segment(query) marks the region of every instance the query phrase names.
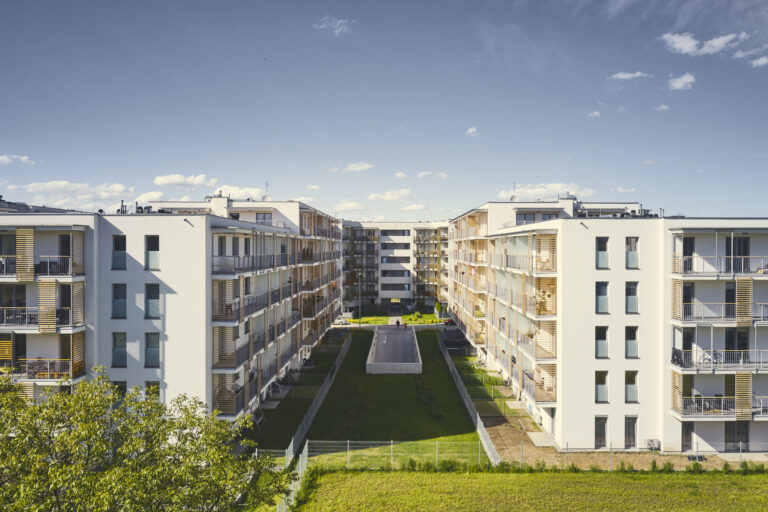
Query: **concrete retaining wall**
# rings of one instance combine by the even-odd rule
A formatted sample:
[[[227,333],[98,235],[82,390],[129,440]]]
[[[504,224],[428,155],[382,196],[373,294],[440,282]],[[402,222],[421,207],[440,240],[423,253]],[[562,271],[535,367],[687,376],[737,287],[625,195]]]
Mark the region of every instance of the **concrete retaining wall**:
[[[413,339],[415,346],[418,362],[394,362],[378,363],[374,362],[374,355],[378,341],[378,328],[375,328],[373,340],[369,352],[366,363],[366,373],[371,374],[422,374],[422,361],[415,334],[415,330],[411,328]]]

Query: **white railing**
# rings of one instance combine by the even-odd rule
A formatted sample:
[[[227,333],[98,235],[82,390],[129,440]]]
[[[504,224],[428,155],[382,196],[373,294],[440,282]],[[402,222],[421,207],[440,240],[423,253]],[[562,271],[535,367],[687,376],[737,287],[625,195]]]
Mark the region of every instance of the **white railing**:
[[[683,397],[683,401],[682,416],[735,416],[735,397],[709,397],[697,396],[695,397]]]
[[[682,350],[682,368],[702,368],[706,369],[729,368],[768,368],[768,350],[732,350],[716,349],[712,350],[698,349]]]
[[[715,303],[693,302],[691,303],[684,303],[682,309],[682,320],[735,320],[740,313],[739,306],[735,303]],[[751,303],[750,308],[751,318],[755,320],[762,321],[768,320],[768,303]]]
[[[673,271],[677,273],[688,274],[757,274],[768,273],[768,256],[703,256],[699,255],[687,256],[679,256],[677,255],[673,257]]]

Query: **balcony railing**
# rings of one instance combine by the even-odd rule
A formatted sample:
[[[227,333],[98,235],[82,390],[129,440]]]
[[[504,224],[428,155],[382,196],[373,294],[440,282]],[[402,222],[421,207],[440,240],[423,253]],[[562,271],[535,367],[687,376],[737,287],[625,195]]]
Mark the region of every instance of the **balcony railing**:
[[[672,363],[682,368],[707,369],[743,369],[768,368],[768,350],[734,350],[716,349],[712,350],[700,349],[687,350],[673,349]]]
[[[224,415],[228,415],[233,416],[238,414],[244,410],[244,387],[236,390],[226,389],[221,389],[215,390],[214,399],[214,408],[220,411]]]
[[[19,308],[13,307],[8,308],[0,308],[0,326],[35,326],[39,325],[40,314],[46,315],[46,310],[40,311],[39,308],[27,308],[23,307]],[[57,308],[55,312],[56,326],[67,326],[72,325],[70,308]]]
[[[736,411],[735,402],[735,397],[710,397],[696,396],[694,397],[683,397],[682,410],[682,415],[689,417],[731,416],[735,416]]]
[[[72,274],[71,260],[69,256],[40,256],[35,263],[35,274],[45,276],[67,276]]]
[[[556,402],[556,390],[554,384],[548,384],[546,379],[542,377],[535,379],[533,375],[524,371],[523,374],[523,388],[529,395],[533,399],[537,402]]]
[[[696,321],[719,320],[736,320],[741,314],[740,306],[736,303],[713,303],[694,302],[682,304],[682,320]],[[752,303],[749,307],[749,311],[753,320],[762,321],[768,320],[768,303]]]
[[[698,255],[688,256],[684,256],[674,255],[672,264],[674,273],[683,274],[761,274],[768,273],[768,256],[702,256]]]
[[[242,256],[212,256],[212,273],[217,274],[231,274],[264,270],[274,268],[274,255],[246,255]]]
[[[70,359],[46,359],[37,358],[33,359],[17,359],[13,365],[15,369],[12,374],[14,377],[26,379],[43,379],[58,380],[64,378],[70,378],[74,376],[72,372],[72,363]]]
[[[264,349],[266,345],[265,340],[265,336],[263,332],[253,336],[253,343],[254,349],[253,347],[254,353],[255,353],[262,349]]]

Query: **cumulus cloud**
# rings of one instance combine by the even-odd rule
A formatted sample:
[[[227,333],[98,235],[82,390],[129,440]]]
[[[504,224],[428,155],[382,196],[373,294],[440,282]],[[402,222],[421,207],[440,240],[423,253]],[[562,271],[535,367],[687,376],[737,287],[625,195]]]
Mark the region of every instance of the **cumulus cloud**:
[[[162,199],[163,195],[163,191],[151,191],[140,194],[134,200],[135,202],[144,203],[152,201],[158,201]]]
[[[384,201],[401,201],[407,199],[411,194],[411,190],[406,188],[402,188],[402,189],[387,191],[382,194],[380,193],[372,193],[368,196],[368,200],[371,201],[377,200]]]
[[[592,111],[585,116],[588,118],[599,118],[600,116],[600,112],[598,111]]]
[[[661,104],[653,108],[653,110],[658,111],[666,111],[670,110],[670,107],[668,105],[664,104]]]
[[[224,196],[230,197],[234,199],[260,199],[264,194],[264,190],[258,187],[244,187],[228,185],[224,185],[217,187],[214,193],[220,193]]]
[[[31,165],[36,163],[27,155],[19,155],[11,154],[9,155],[0,155],[0,165],[8,165],[16,162]]]
[[[710,55],[716,54],[726,49],[737,45],[739,41],[746,39],[749,36],[743,32],[739,34],[733,33],[717,37],[701,42],[695,38],[693,34],[687,32],[682,34],[670,33],[663,34],[660,38],[665,44],[667,50],[673,53],[695,56]]]
[[[422,204],[412,204],[404,206],[400,209],[403,211],[419,211],[423,210],[427,207],[426,206]]]
[[[216,178],[207,179],[205,174],[185,176],[181,174],[170,174],[168,175],[156,176],[153,182],[155,186],[181,186],[196,187],[203,186],[210,187],[215,186],[218,181]]]
[[[499,198],[507,200],[514,195],[521,201],[525,201],[541,199],[551,199],[568,194],[573,194],[580,198],[587,198],[592,196],[596,192],[592,189],[587,187],[583,187],[574,183],[540,183],[538,184],[530,184],[519,186],[515,189],[501,190],[498,195]]]
[[[344,172],[359,172],[368,170],[374,167],[374,164],[363,162],[354,162],[349,164],[344,168]]]
[[[752,56],[763,52],[768,49],[768,44],[765,44],[758,47],[747,50],[738,50],[732,55],[736,59],[740,59]]]
[[[364,209],[364,205],[355,201],[351,200],[343,200],[337,204],[332,208],[336,211],[345,211],[362,210]]]
[[[761,57],[750,61],[750,66],[753,68],[762,67],[768,65],[768,56],[763,56]]]
[[[423,172],[419,172],[417,176],[419,178],[423,178],[432,174],[432,172],[428,171],[421,171]]]
[[[28,202],[55,207],[84,210],[88,210],[92,207],[99,208],[108,208],[112,201],[118,198],[130,199],[134,194],[134,188],[120,183],[105,183],[94,185],[87,183],[72,182],[65,180],[55,180],[44,182],[33,182],[26,185],[10,185],[7,189],[21,191],[30,196],[23,198]]]
[[[312,202],[316,201],[316,199],[312,197],[306,196],[301,196],[299,197],[291,198],[292,201],[296,201],[306,203]]]
[[[305,185],[305,188],[309,190],[318,190],[320,187],[318,185],[310,184],[309,185]]]
[[[641,71],[634,72],[618,72],[606,78],[612,80],[630,80],[638,78],[645,78],[650,76],[649,74]]]
[[[402,179],[407,178],[407,175],[403,172],[396,172],[394,176],[395,178]]]
[[[631,193],[635,192],[636,189],[634,188],[628,188],[620,187],[616,187],[616,191],[620,193]]]
[[[678,77],[673,77],[668,80],[669,88],[671,90],[688,90],[692,89],[692,86],[696,79],[694,75],[690,73],[686,73]]]
[[[474,127],[471,127],[466,130],[465,135],[469,136],[470,137],[475,137],[478,135],[478,131],[477,127],[473,126]]]
[[[326,15],[311,26],[316,30],[326,30],[331,32],[337,37],[349,32],[351,28],[351,26],[356,20],[336,18],[337,17]]]

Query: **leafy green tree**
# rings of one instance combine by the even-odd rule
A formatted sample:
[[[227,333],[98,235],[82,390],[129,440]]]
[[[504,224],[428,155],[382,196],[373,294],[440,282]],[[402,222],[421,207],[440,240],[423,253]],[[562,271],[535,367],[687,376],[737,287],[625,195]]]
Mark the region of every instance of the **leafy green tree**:
[[[136,386],[123,397],[101,369],[96,369],[93,379],[77,384],[71,392],[47,393],[42,400],[28,401],[21,396],[19,387],[6,375],[0,376],[0,501],[5,511],[153,511],[176,510],[212,511],[229,510],[236,504],[255,505],[274,502],[275,498],[285,493],[290,477],[273,471],[273,461],[268,457],[251,455],[253,444],[240,435],[251,424],[248,418],[232,423],[217,419],[215,414],[209,414],[204,403],[195,398],[180,396],[167,405],[159,400],[155,391],[144,393]]]

